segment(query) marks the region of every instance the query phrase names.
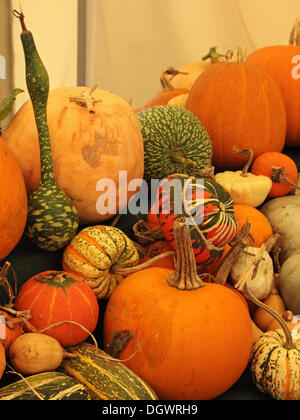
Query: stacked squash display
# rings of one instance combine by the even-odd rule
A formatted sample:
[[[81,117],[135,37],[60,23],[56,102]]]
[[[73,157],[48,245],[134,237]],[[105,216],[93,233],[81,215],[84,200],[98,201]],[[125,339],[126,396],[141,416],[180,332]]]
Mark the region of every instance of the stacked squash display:
[[[243,48],[222,56],[211,49],[206,61],[186,64],[177,70],[170,67],[161,72],[162,89],[138,111],[117,95],[102,89],[82,87],[50,89],[48,75],[21,13],[14,11],[22,26],[21,38],[26,62],[26,81],[30,99],[14,116],[0,139],[0,169],[4,198],[0,213],[1,241],[0,245],[1,283],[9,299],[1,308],[0,315],[5,322],[5,333],[0,342],[0,400],[31,399],[118,400],[206,400],[220,397],[234,385],[249,368],[252,380],[258,390],[274,399],[300,400],[300,301],[299,297],[300,249],[298,221],[300,206],[297,163],[285,150],[286,145],[298,146],[300,139],[296,116],[300,114],[296,95],[289,95],[288,82],[283,80],[284,69],[292,70],[291,54],[298,54],[299,26],[295,26],[289,47],[278,48],[283,66],[280,75],[272,49],[265,49],[273,60],[263,61],[266,53],[255,52],[246,58]],[[44,271],[37,271],[15,290],[9,277],[11,266],[8,260],[24,233],[37,249],[58,255],[60,268],[50,266]],[[147,211],[132,218],[124,215],[134,200],[149,200]],[[18,377],[4,383],[7,369],[16,371]],[[119,215],[127,221],[126,230],[111,217]],[[14,99],[13,95],[1,108],[9,112]],[[137,180],[143,180],[138,191],[128,186]],[[155,190],[145,195],[141,185]],[[290,84],[300,90],[295,78]],[[99,201],[100,192],[107,200]],[[119,175],[126,172],[126,181]]]

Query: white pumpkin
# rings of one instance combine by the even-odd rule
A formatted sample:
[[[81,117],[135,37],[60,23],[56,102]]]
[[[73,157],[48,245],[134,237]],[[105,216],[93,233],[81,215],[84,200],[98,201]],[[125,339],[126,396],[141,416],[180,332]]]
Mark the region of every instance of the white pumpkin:
[[[264,205],[260,209],[270,222],[273,232],[280,234],[280,240],[279,245],[281,249],[279,257],[280,257],[280,262],[282,263],[297,250],[300,249],[300,195],[291,195],[289,196],[279,197],[271,200]]]

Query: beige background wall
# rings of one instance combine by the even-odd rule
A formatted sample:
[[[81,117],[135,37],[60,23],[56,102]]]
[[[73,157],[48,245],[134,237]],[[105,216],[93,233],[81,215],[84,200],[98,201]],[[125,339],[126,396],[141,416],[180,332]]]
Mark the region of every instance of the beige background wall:
[[[209,47],[217,45],[222,53],[238,45],[244,45],[249,53],[256,48],[266,45],[287,43],[290,30],[296,18],[300,16],[300,0],[86,0],[87,11],[86,58],[86,85],[91,86],[95,84],[112,91],[128,100],[132,99],[133,107],[141,107],[158,90],[160,70],[168,65],[177,66],[192,61],[197,61],[208,52]],[[52,88],[62,86],[77,84],[77,0],[22,0],[22,5],[28,27],[34,34],[39,51],[49,72]],[[14,18],[13,23],[14,47],[14,77],[15,85],[24,88],[24,59],[19,38],[20,28],[18,21]],[[13,7],[19,8],[19,0],[12,0]],[[17,101],[18,108],[24,100],[24,96]]]

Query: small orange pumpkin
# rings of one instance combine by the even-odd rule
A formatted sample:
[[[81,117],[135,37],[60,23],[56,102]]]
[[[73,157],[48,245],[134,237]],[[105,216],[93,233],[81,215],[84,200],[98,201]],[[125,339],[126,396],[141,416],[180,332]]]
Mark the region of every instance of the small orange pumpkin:
[[[273,198],[283,196],[289,193],[294,187],[294,186],[290,184],[296,184],[298,175],[298,169],[296,164],[294,160],[285,154],[278,152],[266,152],[257,157],[254,161],[252,166],[251,171],[254,175],[262,175],[266,176],[270,178],[272,182],[272,186],[270,191],[268,195],[269,198]]]
[[[17,311],[30,310],[31,317],[29,323],[38,330],[55,338],[63,347],[76,345],[85,340],[96,327],[98,321],[99,311],[98,301],[91,287],[74,275],[61,271],[45,271],[32,277],[23,284],[18,294],[15,304]],[[44,331],[42,330],[60,322],[60,325],[54,326]]]
[[[251,246],[260,247],[268,238],[272,236],[273,232],[270,223],[264,214],[259,210],[249,205],[239,204],[234,204],[234,213],[237,223],[239,232],[247,221],[248,221],[250,225],[249,232],[249,243]]]

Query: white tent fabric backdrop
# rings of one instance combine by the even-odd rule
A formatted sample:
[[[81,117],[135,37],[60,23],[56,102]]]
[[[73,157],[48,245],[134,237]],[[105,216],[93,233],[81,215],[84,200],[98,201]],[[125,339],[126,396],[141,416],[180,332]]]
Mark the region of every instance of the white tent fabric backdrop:
[[[158,90],[160,71],[167,66],[177,67],[188,62],[199,61],[211,46],[218,46],[219,51],[223,53],[239,45],[245,46],[248,53],[255,49],[266,45],[287,44],[291,28],[300,13],[300,0],[136,0],[86,0],[86,42],[85,83],[87,87],[95,85],[113,92],[132,102],[134,108],[142,107]],[[51,88],[77,85],[77,31],[78,17],[77,0],[22,0],[22,6],[28,25],[34,34],[41,55],[50,74]],[[16,18],[13,26],[14,48],[14,86],[24,87],[24,61],[19,38],[20,29]],[[26,99],[24,95],[18,99],[17,108]],[[19,0],[11,0],[15,8],[19,8]]]

